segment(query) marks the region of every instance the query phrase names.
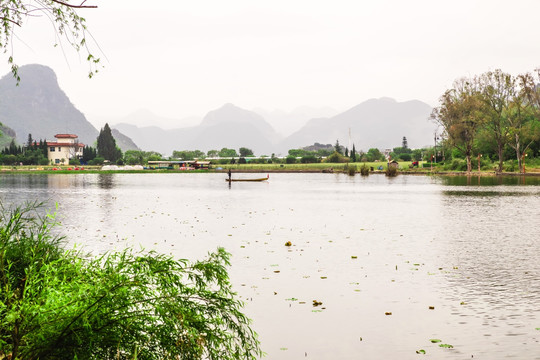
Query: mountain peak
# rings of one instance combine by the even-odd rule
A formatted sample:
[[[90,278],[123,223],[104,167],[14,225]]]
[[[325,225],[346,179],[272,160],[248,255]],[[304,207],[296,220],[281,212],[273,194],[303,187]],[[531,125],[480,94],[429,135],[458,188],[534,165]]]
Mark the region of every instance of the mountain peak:
[[[16,86],[16,81],[10,72],[0,79],[0,121],[16,131],[17,142],[24,143],[27,139],[28,134],[32,134],[33,139],[52,139],[57,133],[68,133],[77,134],[82,143],[92,144],[97,137],[97,130],[89,123],[81,112],[75,108],[67,96],[61,89],[58,83],[56,75],[52,69],[44,65],[32,64],[19,67],[19,73],[21,80],[19,86]]]

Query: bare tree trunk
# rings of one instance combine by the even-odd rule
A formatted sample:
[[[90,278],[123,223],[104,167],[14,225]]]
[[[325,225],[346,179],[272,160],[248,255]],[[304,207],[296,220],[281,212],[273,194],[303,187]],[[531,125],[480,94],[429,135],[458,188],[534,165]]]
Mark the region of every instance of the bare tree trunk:
[[[520,139],[518,134],[515,134],[515,149],[518,162],[518,166],[520,173],[523,173],[522,160],[520,145]]]
[[[499,161],[497,173],[501,173],[503,169],[503,148],[502,144],[498,146],[498,155]]]
[[[469,154],[466,155],[467,168],[467,172],[469,175],[472,171],[471,155]]]

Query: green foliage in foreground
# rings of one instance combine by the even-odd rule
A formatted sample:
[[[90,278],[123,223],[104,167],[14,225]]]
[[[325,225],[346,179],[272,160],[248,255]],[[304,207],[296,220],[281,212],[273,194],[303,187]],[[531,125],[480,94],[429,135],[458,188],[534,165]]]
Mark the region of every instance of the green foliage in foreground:
[[[235,298],[226,270],[230,255],[220,248],[205,260],[192,263],[156,253],[145,253],[128,250],[90,259],[74,251],[65,251],[60,247],[62,238],[53,235],[54,215],[40,216],[34,204],[12,209],[3,209],[0,222],[0,358],[24,359],[253,359],[261,354],[256,335],[249,327],[249,319],[239,311],[244,305]]]

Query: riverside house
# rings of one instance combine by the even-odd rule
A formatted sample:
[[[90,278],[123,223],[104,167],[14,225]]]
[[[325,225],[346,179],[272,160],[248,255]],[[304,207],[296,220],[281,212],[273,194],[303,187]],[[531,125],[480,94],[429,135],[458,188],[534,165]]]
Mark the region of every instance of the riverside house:
[[[51,165],[60,165],[69,164],[69,160],[73,158],[78,158],[82,157],[84,144],[78,142],[78,136],[73,134],[55,134],[56,142],[47,142],[48,153],[48,160]]]

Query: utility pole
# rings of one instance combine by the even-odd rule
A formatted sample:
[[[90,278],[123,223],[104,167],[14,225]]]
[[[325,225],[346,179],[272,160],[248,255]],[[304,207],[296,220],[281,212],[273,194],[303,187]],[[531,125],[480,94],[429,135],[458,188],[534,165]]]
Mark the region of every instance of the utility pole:
[[[437,163],[437,133],[435,130],[434,135],[434,162]]]

